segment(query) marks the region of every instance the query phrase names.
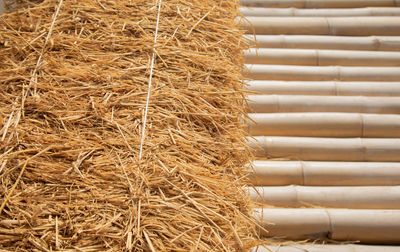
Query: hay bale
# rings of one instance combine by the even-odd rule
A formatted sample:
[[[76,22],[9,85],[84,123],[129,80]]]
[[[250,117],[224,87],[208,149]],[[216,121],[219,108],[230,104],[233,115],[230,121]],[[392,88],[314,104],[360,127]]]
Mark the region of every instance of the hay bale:
[[[1,204],[0,212],[0,249],[27,251],[38,249],[45,251],[69,249],[83,251],[141,251],[145,250],[164,251],[224,251],[247,249],[253,245],[255,229],[250,214],[250,203],[243,190],[247,173],[245,165],[252,157],[244,139],[242,119],[245,114],[241,51],[245,46],[241,40],[242,32],[233,24],[238,11],[238,1],[169,0],[162,3],[157,41],[154,46],[155,30],[158,10],[156,1],[132,0],[113,1],[103,0],[47,0],[40,4],[0,17],[0,149]],[[155,57],[142,157],[139,158],[152,55],[155,51]]]

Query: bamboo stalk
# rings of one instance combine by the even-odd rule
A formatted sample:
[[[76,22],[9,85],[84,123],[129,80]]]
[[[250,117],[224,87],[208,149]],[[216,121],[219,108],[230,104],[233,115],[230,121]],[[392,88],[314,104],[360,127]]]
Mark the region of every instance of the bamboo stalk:
[[[275,113],[298,112],[337,112],[368,113],[391,114],[400,114],[400,100],[396,97],[374,97],[352,96],[313,96],[291,95],[249,95],[248,98],[250,107],[253,112],[260,113]]]
[[[257,92],[257,94],[263,94],[294,95],[316,95],[349,96],[400,96],[400,82],[348,82],[318,81],[311,82],[301,81],[249,81],[248,84],[247,89],[251,91]]]
[[[369,7],[373,7],[371,6],[380,7],[389,7],[400,6],[399,0],[240,0],[241,5],[245,6],[260,7],[277,8],[275,7],[284,8],[338,8],[346,8]]]
[[[255,80],[283,80],[290,81],[294,80],[303,81],[377,81],[386,82],[384,81],[396,82],[400,81],[400,67],[367,67],[321,66],[299,66],[277,65],[272,65],[246,64],[246,74],[248,78]]]
[[[396,162],[400,161],[400,138],[385,139],[375,138],[323,138],[301,137],[271,137],[257,136],[248,139],[248,143],[257,157],[270,158],[285,158],[294,160],[317,161],[362,161],[385,162]]]
[[[266,49],[268,48],[256,49],[252,48],[244,52],[246,64],[262,64],[285,65],[297,65],[320,66],[330,66],[334,65],[347,66],[400,66],[400,52],[366,51],[333,50],[322,50],[300,49]]]
[[[256,8],[242,7],[240,11],[242,15],[247,16],[271,17],[275,16],[288,17],[292,16],[303,17],[344,17],[349,16],[353,17],[358,16],[400,16],[400,9],[393,7],[376,7],[356,8],[346,9],[342,8],[330,9],[307,9],[285,8],[264,8],[260,7]]]
[[[259,186],[281,186],[295,184],[293,185],[316,186],[387,186],[400,185],[400,163],[384,162],[312,162],[290,161],[263,161],[257,160],[252,165],[251,174],[250,178],[252,185]]]
[[[255,215],[263,226],[268,232],[261,230],[260,234],[265,237],[284,237],[288,239],[330,239],[340,241],[359,241],[363,243],[378,244],[400,244],[400,238],[400,210],[376,210],[332,209],[294,209],[272,208],[265,208],[261,209],[257,209]],[[268,224],[273,223],[274,225]]]
[[[352,50],[396,51],[400,51],[400,37],[392,36],[365,36],[361,37],[341,36],[294,35],[258,35],[254,36],[250,35],[245,35],[246,40],[250,41],[254,47],[265,48],[287,48],[310,49],[329,49]]]
[[[270,251],[277,252],[378,252],[376,251],[383,252],[398,252],[399,248],[398,246],[361,245],[347,244],[341,245],[323,244],[325,245],[317,244],[294,244],[292,245],[287,245],[283,246],[271,245],[259,246],[254,248],[249,251],[254,252],[272,252]]]
[[[377,138],[391,138],[400,137],[400,115],[387,115],[371,114],[349,113],[249,113],[250,119],[248,125],[248,131],[249,135],[258,136],[291,136],[314,137],[354,137]]]
[[[400,17],[247,17],[241,21],[240,20],[241,27],[249,33],[273,35],[274,34],[278,34],[295,35],[299,34],[304,35],[327,35],[350,36],[368,36],[372,35],[393,36],[400,36]]]
[[[347,187],[339,186],[301,186],[291,185],[293,186],[248,187],[251,200],[261,203],[276,207],[287,207],[292,208],[316,206],[327,208],[340,208],[363,209],[400,209],[400,186],[364,186],[360,187],[354,186]]]

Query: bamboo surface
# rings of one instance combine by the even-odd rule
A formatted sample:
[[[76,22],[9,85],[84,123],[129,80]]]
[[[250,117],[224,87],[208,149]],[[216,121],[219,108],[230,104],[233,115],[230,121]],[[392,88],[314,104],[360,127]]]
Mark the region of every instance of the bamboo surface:
[[[4,13],[5,11],[5,5],[3,0],[0,0],[0,15]]]
[[[400,82],[400,67],[364,67],[342,66],[301,66],[279,65],[246,64],[246,68],[245,71],[248,78],[255,80],[271,80],[302,81],[368,81],[375,82],[377,81],[384,82],[388,81],[393,82]]]
[[[338,241],[359,241],[363,243],[378,244],[400,244],[400,210],[370,210],[348,209],[296,209],[274,208],[257,209],[255,216],[259,218],[260,222],[268,232],[261,230],[260,234],[265,237],[285,237],[289,239],[332,239]]]
[[[395,115],[391,114],[387,115],[373,114],[349,113],[260,113],[249,113],[250,119],[248,125],[248,131],[249,135],[258,136],[281,136],[324,137],[355,137],[378,138],[393,138],[400,137],[400,115]]]
[[[253,186],[278,186],[293,185],[316,186],[389,186],[400,185],[400,163],[396,162],[327,162],[293,161],[265,161],[257,160],[252,163],[250,180]]]
[[[241,7],[240,10],[241,14],[245,16],[259,16],[263,17],[274,16],[286,17],[288,16],[309,17],[313,17],[317,16],[322,17],[329,17],[366,16],[400,16],[400,8],[392,7],[375,7],[357,8],[345,9],[341,8],[333,9],[307,9],[285,8],[251,8]]]
[[[390,36],[400,36],[400,17],[245,17],[247,18],[240,21],[241,27],[249,33],[276,35],[284,34],[289,35],[327,35],[350,36],[369,36],[373,35]]]
[[[270,251],[277,252],[379,252],[399,252],[399,246],[394,246],[360,245],[348,244],[338,245],[326,244],[322,245],[318,244],[293,244],[291,245],[284,245],[280,246],[274,245],[258,246],[249,251],[252,252],[272,252]]]
[[[396,36],[365,36],[361,37],[345,36],[329,36],[307,35],[245,35],[246,40],[250,41],[253,47],[264,48],[283,48],[306,49],[329,49],[352,50],[382,51],[400,51],[400,37]]]
[[[400,6],[400,0],[240,0],[240,4],[244,6],[277,8],[347,8],[370,7],[391,7]]]
[[[260,158],[285,158],[293,160],[316,161],[357,161],[380,162],[396,162],[400,161],[400,138],[394,138],[385,139],[377,138],[323,138],[301,137],[277,137],[255,136],[248,139],[248,144],[253,150],[255,155]]]
[[[248,97],[251,110],[256,113],[275,113],[298,112],[340,112],[363,113],[392,114],[400,114],[400,100],[396,97],[374,97],[352,96],[314,96],[292,95],[249,95]]]
[[[257,49],[252,48],[244,52],[245,60],[247,64],[261,64],[284,65],[297,65],[320,66],[331,66],[335,65],[342,66],[377,66],[381,67],[386,66],[400,66],[400,52],[368,51],[331,50],[294,49],[279,49],[275,48],[271,49],[267,48]]]
[[[289,186],[270,186],[248,187],[250,197],[253,201],[275,207],[286,207],[290,208],[311,207],[336,208],[367,209],[400,209],[400,186],[364,186],[360,187],[354,186],[347,187],[339,186],[300,186],[293,185]]]
[[[347,96],[400,96],[400,82],[345,82],[323,81],[265,81],[260,80],[256,81],[248,81],[247,90],[257,92],[257,94],[265,94],[272,95],[270,94],[285,95],[302,95]]]

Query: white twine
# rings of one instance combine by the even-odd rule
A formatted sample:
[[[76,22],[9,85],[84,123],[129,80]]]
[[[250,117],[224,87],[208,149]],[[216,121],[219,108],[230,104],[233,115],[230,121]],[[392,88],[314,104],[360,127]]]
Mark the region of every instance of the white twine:
[[[147,98],[146,101],[145,111],[142,128],[141,139],[139,153],[139,166],[142,158],[143,146],[145,138],[146,127],[147,119],[149,105],[150,93],[151,95],[152,80],[154,65],[156,52],[155,54],[155,48],[157,41],[158,30],[159,26],[160,14],[161,10],[162,0],[159,0],[158,10],[157,17],[155,33],[153,49],[151,61],[150,72],[148,84]]]

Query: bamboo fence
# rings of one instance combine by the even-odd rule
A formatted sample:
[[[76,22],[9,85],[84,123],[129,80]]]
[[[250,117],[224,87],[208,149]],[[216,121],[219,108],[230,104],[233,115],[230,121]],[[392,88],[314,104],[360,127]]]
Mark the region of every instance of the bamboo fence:
[[[267,81],[260,80],[256,81],[249,81],[247,88],[249,91],[253,91],[259,94],[297,95],[320,95],[329,96],[327,95],[336,96],[400,96],[400,82],[347,82],[325,81],[305,82],[307,81]]]
[[[365,186],[361,187],[353,186],[302,186],[293,185],[289,186],[269,186],[250,187],[249,192],[251,199],[256,202],[270,206],[277,207],[294,208],[309,207],[338,208],[361,209],[391,209],[395,210],[400,208],[400,186]]]
[[[263,135],[266,136],[281,136],[324,137],[354,137],[377,138],[400,138],[400,115],[386,114],[373,114],[351,113],[280,113],[276,114],[272,113],[250,113],[249,120],[248,131],[250,135],[257,136]]]
[[[379,51],[400,51],[400,36],[349,36],[305,35],[257,35],[255,36],[247,34],[245,38],[251,42],[253,47],[264,48],[287,48],[310,49],[324,49],[347,50],[356,50]]]
[[[400,52],[368,51],[332,50],[321,50],[299,49],[279,49],[275,48],[271,49],[261,48],[263,49],[252,49],[245,51],[245,59],[247,64],[262,64],[285,65],[297,65],[320,66],[378,66],[382,67],[387,66],[400,66]]]
[[[344,241],[359,241],[365,244],[384,244],[391,245],[400,243],[400,227],[398,224],[400,220],[400,210],[385,210],[363,209],[308,209],[278,208],[260,208],[255,215],[261,220],[264,220],[263,225],[270,232],[260,231],[263,236],[268,237],[285,237],[288,239],[312,239]]]
[[[275,186],[294,185],[317,186],[387,186],[400,185],[400,163],[396,162],[321,162],[299,161],[263,161],[259,160],[254,162],[251,176],[250,176],[252,184],[256,186]]]
[[[251,64],[246,64],[246,76],[254,80],[273,80],[296,81],[359,81],[378,82],[376,81],[385,82],[400,82],[400,67],[366,67],[344,66],[311,66],[273,65]]]
[[[393,17],[337,17],[259,17],[247,17],[239,22],[242,24],[242,29],[245,29],[249,33],[263,34],[270,35],[274,34],[297,35],[320,35],[355,36],[369,36],[373,35],[384,36],[400,36],[400,29],[397,28],[400,26],[400,17],[397,16]]]
[[[258,7],[268,7],[291,8],[346,8],[369,7],[393,7],[400,6],[400,0],[240,0],[240,3],[245,6]]]
[[[400,100],[396,97],[372,97],[354,96],[356,97],[348,96],[318,96],[296,95],[249,95],[249,104],[252,110],[257,113],[310,112],[340,112],[365,113],[388,114],[400,114]]]
[[[245,16],[277,16],[284,17],[288,16],[309,17],[317,16],[328,17],[365,16],[400,16],[400,9],[395,7],[375,7],[357,8],[353,8],[345,9],[347,8],[324,9],[307,9],[285,8],[263,8],[242,7],[240,10],[241,14]]]
[[[377,246],[365,245],[343,244],[335,245],[337,244],[327,244],[321,245],[309,243],[310,244],[294,244],[281,246],[279,245],[263,246],[259,246],[251,250],[251,252],[272,252],[270,251],[279,252],[305,252],[303,251],[312,252],[377,252],[375,251],[384,252],[398,252],[398,246],[383,246],[375,245]]]
[[[317,161],[349,161],[388,162],[400,162],[400,138],[327,138],[305,137],[280,137],[274,136],[270,137],[264,136],[249,137],[248,143],[253,149],[256,156],[260,158],[285,158],[294,160]]]

